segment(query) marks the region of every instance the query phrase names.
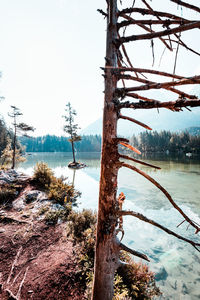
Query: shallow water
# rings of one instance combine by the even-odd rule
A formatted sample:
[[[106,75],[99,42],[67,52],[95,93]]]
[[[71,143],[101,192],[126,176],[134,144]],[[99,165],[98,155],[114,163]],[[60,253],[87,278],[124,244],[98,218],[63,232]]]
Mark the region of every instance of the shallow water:
[[[156,272],[157,282],[163,293],[160,299],[200,299],[200,253],[195,250],[192,246],[185,243],[148,224],[128,216],[124,218],[124,226],[125,232],[124,243],[136,250],[143,252],[148,255],[151,261],[149,264],[151,269]],[[154,155],[143,158],[145,161],[160,166],[161,170],[155,170],[143,166],[139,168],[146,172],[166,188],[176,202],[192,219],[200,223],[200,196],[199,192],[200,176],[200,158],[196,157],[188,158],[184,156],[163,156]],[[188,227],[185,223],[177,229],[176,226],[183,220],[179,214],[160,191],[144,178],[130,170],[121,168],[118,179],[119,193],[123,191],[127,197],[124,205],[124,209],[130,209],[139,212],[174,231],[187,237],[200,240],[200,234],[194,236],[194,230]],[[64,175],[71,182],[75,179],[75,186],[82,194],[80,199],[79,209],[84,208],[90,208],[96,211],[98,204],[98,196],[100,165],[100,157],[99,153],[81,153],[77,155],[77,159],[86,164],[87,168],[75,171],[66,167],[71,160],[71,153],[32,153],[28,158],[27,162],[21,164],[18,168],[28,174],[32,174],[34,165],[39,161],[45,161],[54,171],[56,176]]]

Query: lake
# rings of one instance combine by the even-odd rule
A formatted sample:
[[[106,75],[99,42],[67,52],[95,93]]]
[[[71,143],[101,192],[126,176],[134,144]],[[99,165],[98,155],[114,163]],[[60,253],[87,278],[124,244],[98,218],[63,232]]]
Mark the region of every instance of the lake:
[[[156,272],[157,283],[163,293],[159,299],[193,299],[191,300],[200,299],[200,253],[195,250],[192,246],[185,243],[148,224],[127,215],[124,219],[125,236],[122,242],[132,248],[147,254],[151,261],[149,264],[151,270]],[[139,166],[142,170],[146,172],[166,188],[178,205],[194,220],[200,224],[200,195],[199,191],[200,183],[200,157],[194,157],[189,158],[185,156],[153,155],[144,157],[145,161],[161,167],[161,170],[156,170],[143,166]],[[126,196],[124,208],[139,212],[176,232],[194,240],[200,240],[199,234],[194,236],[194,230],[184,222],[181,227],[176,227],[183,219],[159,190],[139,174],[125,168],[119,170],[118,193],[123,192]],[[83,169],[75,171],[66,167],[71,160],[71,153],[32,153],[23,164],[19,165],[18,169],[28,174],[32,174],[34,165],[39,161],[47,162],[54,172],[56,176],[63,176],[68,177],[69,182],[75,181],[75,187],[82,193],[79,203],[79,209],[86,208],[97,210],[100,166],[100,153],[79,153],[76,158],[88,166]]]

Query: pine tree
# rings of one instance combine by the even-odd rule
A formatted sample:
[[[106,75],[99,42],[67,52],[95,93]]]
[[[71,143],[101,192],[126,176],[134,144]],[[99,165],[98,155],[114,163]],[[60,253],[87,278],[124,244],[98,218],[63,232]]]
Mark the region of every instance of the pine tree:
[[[66,105],[66,110],[65,108],[66,115],[62,116],[65,118],[66,125],[64,125],[64,132],[68,134],[69,134],[70,138],[68,140],[71,144],[72,148],[73,160],[73,164],[77,165],[78,164],[76,161],[75,156],[75,152],[74,143],[81,140],[81,136],[77,134],[77,132],[80,128],[79,129],[78,124],[75,124],[74,117],[75,117],[77,113],[76,112],[72,107],[70,102],[69,101]]]
[[[12,111],[9,113],[8,114],[12,119],[13,117],[13,132],[12,151],[12,167],[10,168],[14,169],[15,167],[16,159],[17,157],[19,161],[19,153],[16,148],[18,134],[19,135],[29,136],[26,134],[30,131],[34,131],[35,129],[31,126],[28,125],[24,123],[19,123],[18,121],[18,117],[22,115],[23,115],[20,111],[16,106],[11,106]]]

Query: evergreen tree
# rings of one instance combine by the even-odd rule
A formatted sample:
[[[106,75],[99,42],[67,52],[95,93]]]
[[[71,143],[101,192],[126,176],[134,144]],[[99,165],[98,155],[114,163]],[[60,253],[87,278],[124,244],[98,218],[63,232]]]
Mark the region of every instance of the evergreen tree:
[[[13,117],[13,129],[14,135],[13,133],[12,150],[12,167],[10,168],[14,169],[15,167],[15,165],[16,159],[19,154],[16,150],[17,138],[18,135],[22,134],[28,137],[27,132],[36,130],[33,127],[28,125],[24,123],[18,123],[18,117],[22,115],[23,115],[17,107],[13,106],[11,106],[12,111],[9,113],[8,114],[12,119]],[[17,156],[16,155],[17,153]]]
[[[73,159],[73,163],[76,164],[75,154],[74,143],[81,140],[81,135],[80,137],[77,133],[78,129],[80,129],[78,126],[78,124],[75,124],[74,117],[76,116],[76,112],[72,107],[70,102],[69,101],[66,105],[66,110],[65,108],[66,113],[67,114],[63,116],[65,119],[66,125],[64,125],[64,132],[66,132],[71,137],[67,140],[71,143],[72,149]]]

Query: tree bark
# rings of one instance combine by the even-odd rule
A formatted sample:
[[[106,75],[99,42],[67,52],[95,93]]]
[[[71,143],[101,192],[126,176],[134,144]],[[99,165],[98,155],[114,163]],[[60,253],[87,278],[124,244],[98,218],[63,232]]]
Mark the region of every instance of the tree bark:
[[[92,300],[112,300],[113,296],[113,283],[115,270],[117,269],[119,262],[119,253],[120,245],[117,240],[115,232],[116,222],[115,216],[117,183],[117,178],[118,170],[117,161],[119,160],[118,149],[118,144],[116,141],[118,112],[113,101],[113,97],[117,84],[116,76],[112,74],[111,69],[107,68],[105,72],[105,96],[104,103],[103,126],[101,166],[99,201],[96,244],[95,264],[93,290]],[[117,67],[117,60],[116,49],[113,41],[115,41],[117,37],[117,0],[108,0],[108,7],[107,30],[106,62],[106,66]]]
[[[72,147],[73,161],[74,164],[76,162],[75,157],[74,143],[73,140],[71,143]]]
[[[14,117],[14,131],[13,144],[13,148],[12,163],[12,167],[10,168],[14,169],[15,167],[15,163],[16,149],[16,140],[17,130],[16,125],[17,127],[16,121],[16,117]]]

